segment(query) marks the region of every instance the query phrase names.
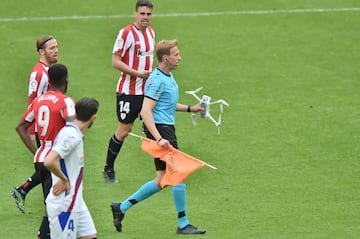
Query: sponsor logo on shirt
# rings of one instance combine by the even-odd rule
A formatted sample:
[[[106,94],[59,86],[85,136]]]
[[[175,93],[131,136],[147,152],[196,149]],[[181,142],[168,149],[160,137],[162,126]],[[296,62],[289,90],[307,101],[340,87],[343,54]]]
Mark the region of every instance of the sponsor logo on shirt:
[[[117,43],[119,49],[122,49],[123,47],[124,40],[120,38]]]
[[[142,49],[138,49],[137,54],[138,57],[152,56],[153,54],[153,52],[152,51],[148,52],[147,52]]]
[[[37,88],[38,83],[37,82],[37,81],[33,79],[34,80],[30,80],[29,85],[29,93],[35,92]]]
[[[63,143],[64,148],[69,148],[71,144],[71,140],[72,139],[68,138],[64,140]]]

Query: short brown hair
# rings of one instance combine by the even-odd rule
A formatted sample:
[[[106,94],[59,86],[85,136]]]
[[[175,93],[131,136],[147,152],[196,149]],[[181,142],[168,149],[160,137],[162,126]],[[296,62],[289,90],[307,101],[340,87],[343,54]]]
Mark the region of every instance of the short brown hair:
[[[75,107],[76,114],[76,118],[81,121],[84,122],[88,121],[93,115],[97,113],[99,107],[99,103],[96,99],[92,98],[85,97],[76,102]]]
[[[49,40],[56,39],[53,36],[49,35],[44,35],[37,39],[36,44],[37,51],[40,51],[38,50],[43,49],[46,44]]]
[[[148,0],[138,0],[136,4],[135,10],[137,11],[139,7],[147,7],[153,9],[153,4]]]
[[[177,46],[177,40],[175,39],[171,40],[162,40],[157,43],[155,47],[156,55],[159,62],[162,61],[163,56],[166,55],[170,55],[170,49],[176,46]]]

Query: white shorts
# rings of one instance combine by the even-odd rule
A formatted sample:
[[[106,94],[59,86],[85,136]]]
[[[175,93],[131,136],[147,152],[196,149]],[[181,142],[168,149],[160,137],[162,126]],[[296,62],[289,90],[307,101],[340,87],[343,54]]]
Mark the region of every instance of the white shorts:
[[[50,234],[51,238],[62,239],[75,239],[81,237],[88,236],[96,233],[96,229],[92,218],[90,213],[88,209],[78,212],[62,212],[56,215],[52,216],[53,215],[48,215],[49,220]]]

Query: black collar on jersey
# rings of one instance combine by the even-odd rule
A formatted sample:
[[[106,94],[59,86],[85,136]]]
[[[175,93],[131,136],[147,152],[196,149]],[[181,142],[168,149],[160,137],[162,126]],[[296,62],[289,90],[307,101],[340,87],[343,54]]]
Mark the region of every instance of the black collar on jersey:
[[[166,73],[158,67],[156,67],[157,69],[165,75],[169,77],[172,75]]]

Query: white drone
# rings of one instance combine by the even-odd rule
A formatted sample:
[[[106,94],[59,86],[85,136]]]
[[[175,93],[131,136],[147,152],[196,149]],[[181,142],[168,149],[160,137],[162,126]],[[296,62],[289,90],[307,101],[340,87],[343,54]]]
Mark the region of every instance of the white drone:
[[[211,102],[211,97],[206,95],[203,95],[201,99],[196,95],[203,87],[200,87],[195,90],[191,91],[186,91],[185,93],[192,95],[201,103],[201,105],[204,109],[204,111],[201,111],[200,114],[201,118],[207,118],[211,120],[215,125],[218,129],[218,134],[220,134],[221,116],[222,118],[223,109],[223,105],[228,106],[230,105],[226,102],[227,101],[221,99],[214,102]],[[210,105],[212,105],[213,104],[219,104],[220,108],[220,113],[217,121],[211,116],[210,111]],[[193,112],[192,116],[191,114],[192,118],[193,125],[197,125],[196,116]]]

